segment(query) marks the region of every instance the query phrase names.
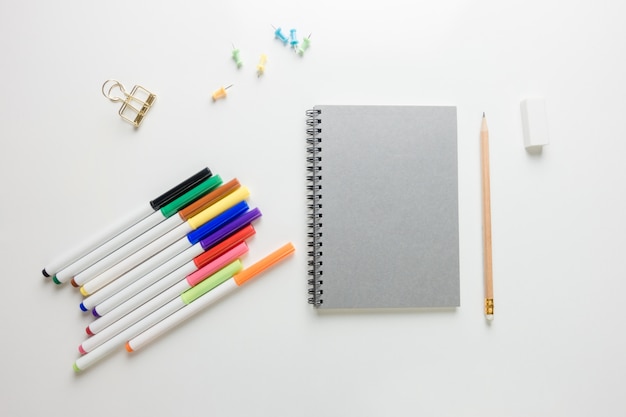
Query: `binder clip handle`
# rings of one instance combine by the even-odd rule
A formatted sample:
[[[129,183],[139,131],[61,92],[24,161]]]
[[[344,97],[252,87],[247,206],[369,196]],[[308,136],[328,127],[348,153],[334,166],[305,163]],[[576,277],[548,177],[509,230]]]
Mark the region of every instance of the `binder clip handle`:
[[[113,102],[123,101],[128,98],[128,94],[123,85],[119,81],[111,79],[106,81],[102,86],[102,92],[104,96]],[[118,87],[121,92],[124,96],[124,98],[117,96],[112,96],[113,89]],[[112,84],[107,88],[108,84]]]

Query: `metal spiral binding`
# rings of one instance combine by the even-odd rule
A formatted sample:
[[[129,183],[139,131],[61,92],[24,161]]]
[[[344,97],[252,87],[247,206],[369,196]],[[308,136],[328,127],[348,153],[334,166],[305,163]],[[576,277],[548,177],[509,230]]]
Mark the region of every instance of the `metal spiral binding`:
[[[311,109],[306,112],[307,120],[307,204],[309,212],[308,217],[308,253],[309,297],[308,302],[317,307],[323,303],[322,277],[323,273],[322,266],[322,209],[321,160],[321,145],[322,139],[320,135],[323,130],[319,127],[321,110]]]

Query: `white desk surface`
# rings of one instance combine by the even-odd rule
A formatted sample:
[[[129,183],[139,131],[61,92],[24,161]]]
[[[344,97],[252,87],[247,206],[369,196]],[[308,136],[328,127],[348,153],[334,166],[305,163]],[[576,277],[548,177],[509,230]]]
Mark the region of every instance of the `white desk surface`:
[[[3,197],[0,207],[0,237],[4,298],[0,306],[2,345],[0,364],[0,416],[218,415],[223,416],[558,416],[624,416],[626,249],[626,80],[626,3],[615,1],[464,1],[308,2],[262,1],[200,2],[110,1],[105,3],[32,1],[0,3],[0,50],[2,54],[2,92],[0,100],[0,174]],[[461,307],[452,312],[372,312],[321,315],[306,304],[305,109],[318,104],[458,105]],[[79,311],[80,293],[68,286],[57,286],[40,276],[41,267],[63,251],[206,165],[226,179],[236,177],[252,190],[251,203],[264,211],[249,253],[250,261],[291,240],[298,253],[287,262],[137,354],[117,352],[79,376],[71,369],[89,317]],[[496,320],[488,326],[483,318],[479,127],[483,110],[490,125]],[[119,119],[117,106],[103,97],[99,87],[109,78],[119,79],[129,89],[137,83],[157,93],[157,102],[138,130]],[[551,142],[540,155],[527,153],[522,144],[520,100],[534,96],[545,96]],[[272,25],[313,37],[310,50],[301,59],[273,39]],[[210,93],[231,83],[228,99],[212,103]],[[266,74],[258,79],[254,70],[261,53],[268,54]],[[232,43],[241,50],[244,66],[238,71],[230,57]]]

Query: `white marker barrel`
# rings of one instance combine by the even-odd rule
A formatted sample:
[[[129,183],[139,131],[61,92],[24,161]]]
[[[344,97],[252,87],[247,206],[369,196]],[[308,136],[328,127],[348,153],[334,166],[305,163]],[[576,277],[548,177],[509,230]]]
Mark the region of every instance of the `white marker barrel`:
[[[117,348],[123,346],[126,341],[147,329],[181,308],[184,304],[179,297],[151,314],[97,347],[92,351],[78,358],[74,364],[74,370],[78,372],[86,369],[109,354]]]
[[[98,233],[94,233],[92,237],[84,241],[80,244],[67,251],[63,254],[51,262],[43,269],[42,273],[46,276],[54,276],[62,269],[69,265],[81,257],[86,255],[102,244],[107,242],[133,225],[154,213],[154,209],[149,205],[145,205],[125,215],[110,226],[102,230]]]
[[[87,282],[82,286],[81,291],[85,295],[89,295],[94,293],[123,274],[159,252],[169,246],[176,243],[181,252],[192,245],[186,237],[186,234],[192,230],[189,224],[185,222],[132,254],[111,267]]]
[[[81,272],[74,277],[74,281],[78,286],[82,286],[97,276],[121,261],[147,245],[174,229],[182,223],[182,220],[177,214],[158,224],[151,229],[140,235],[115,251],[111,253],[85,270]]]
[[[234,279],[230,279],[211,291],[203,295],[190,304],[186,305],[181,309],[175,312],[137,336],[129,340],[125,347],[129,351],[135,351],[140,349],[171,329],[178,325],[212,304],[218,301],[232,292],[238,287]]]
[[[94,315],[98,316],[102,316],[129,297],[125,296],[131,292],[130,288],[136,288],[149,277],[161,274],[160,277],[164,276],[199,254],[203,251],[201,245],[196,245],[186,250],[181,250],[177,245],[170,245],[159,253],[124,274],[117,279],[83,300],[80,307],[84,312],[98,306]],[[104,307],[99,307],[104,303]],[[200,246],[199,250],[196,246]]]
[[[180,309],[185,304],[179,296],[189,287],[185,281],[181,281],[177,284],[120,319],[112,324],[102,331],[88,338],[80,345],[79,350],[82,353],[87,353],[92,351],[96,348],[131,326],[165,305],[173,300],[177,301]]]
[[[107,313],[102,315],[88,326],[88,332],[92,334],[97,334],[103,331],[107,327],[126,316],[129,313],[148,302],[156,296],[182,280],[188,275],[197,270],[195,263],[189,262],[182,266],[146,288],[142,291],[136,294]]]
[[[160,211],[157,211],[135,224],[125,230],[87,254],[64,268],[56,274],[57,280],[62,283],[69,281],[77,274],[81,272],[123,246],[143,233],[149,230],[158,224],[162,222],[165,218]]]

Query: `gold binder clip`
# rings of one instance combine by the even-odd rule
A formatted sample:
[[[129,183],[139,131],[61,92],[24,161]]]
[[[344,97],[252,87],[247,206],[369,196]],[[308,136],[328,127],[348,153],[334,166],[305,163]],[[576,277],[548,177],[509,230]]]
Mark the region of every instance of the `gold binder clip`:
[[[104,96],[113,102],[123,101],[123,104],[119,111],[119,115],[125,120],[137,127],[141,124],[146,114],[153,104],[157,96],[141,86],[135,85],[129,94],[127,93],[123,85],[117,80],[107,80],[102,87],[102,92]],[[119,89],[123,97],[113,95],[115,87]]]

